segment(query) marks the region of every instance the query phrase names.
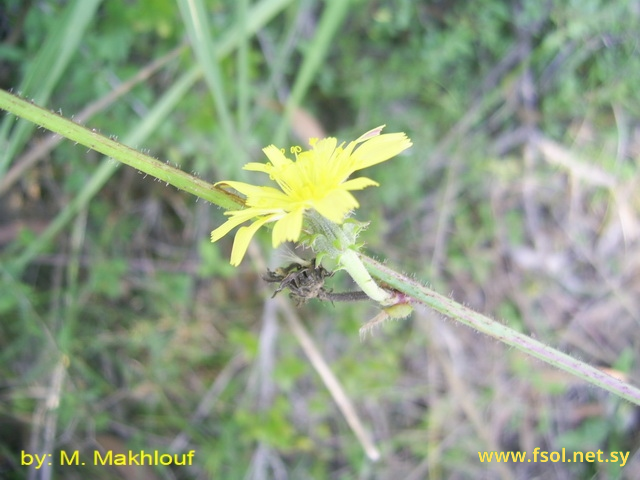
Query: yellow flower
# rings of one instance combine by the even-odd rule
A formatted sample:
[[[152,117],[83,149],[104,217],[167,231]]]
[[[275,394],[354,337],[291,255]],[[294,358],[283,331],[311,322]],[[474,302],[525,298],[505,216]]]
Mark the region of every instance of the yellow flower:
[[[218,182],[229,186],[246,196],[246,209],[226,212],[230,219],[211,233],[211,241],[215,242],[236,227],[247,221],[256,219],[251,225],[241,227],[236,234],[231,255],[231,264],[237,266],[241,261],[252,237],[260,227],[269,222],[275,222],[272,234],[273,248],[286,241],[298,241],[302,230],[304,210],[313,209],[332,222],[341,224],[348,212],[360,206],[350,191],[378,185],[374,180],[364,177],[347,180],[354,172],[390,159],[411,146],[411,142],[404,133],[380,134],[384,125],[368,132],[347,145],[337,145],[336,138],[310,139],[311,150],[303,151],[298,147],[290,149],[295,156],[295,161],[286,157],[283,151],[271,145],[263,149],[270,163],[247,163],[243,169],[266,173],[277,183],[281,190],[266,186],[256,186],[241,182],[232,181]]]

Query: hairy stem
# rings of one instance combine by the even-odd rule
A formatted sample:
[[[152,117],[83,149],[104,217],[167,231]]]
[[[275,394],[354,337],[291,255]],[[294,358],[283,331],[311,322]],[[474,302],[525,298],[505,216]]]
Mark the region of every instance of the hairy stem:
[[[429,307],[472,328],[520,350],[619,396],[635,404],[640,405],[640,390],[636,387],[611,376],[592,366],[531,338],[472,310],[449,298],[439,294],[427,288],[404,275],[400,274],[368,257],[360,255],[361,259],[371,274],[421,304]]]
[[[87,128],[57,114],[33,104],[21,98],[0,89],[0,108],[17,116],[30,121],[75,142],[99,152],[180,189],[197,196],[226,209],[236,209],[244,204],[240,198],[192,175],[191,175],[102,135],[98,132]]]

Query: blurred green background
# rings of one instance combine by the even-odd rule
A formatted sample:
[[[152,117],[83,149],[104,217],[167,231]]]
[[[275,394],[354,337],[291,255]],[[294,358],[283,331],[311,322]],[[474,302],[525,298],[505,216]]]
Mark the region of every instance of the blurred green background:
[[[332,135],[346,142],[383,123],[387,132],[405,131],[415,144],[410,152],[366,172],[382,186],[357,193],[361,204],[355,218],[372,223],[362,237],[368,252],[462,303],[636,384],[640,376],[640,94],[640,3],[635,0],[528,1],[292,0],[4,0],[0,5],[0,86],[209,181],[253,179],[240,166],[249,161],[264,161],[262,146],[305,145],[309,136]],[[301,346],[301,338],[282,317],[283,304],[269,299],[275,288],[260,279],[265,270],[287,263],[281,251],[271,251],[269,233],[262,232],[239,269],[228,266],[232,236],[211,245],[208,233],[225,220],[221,210],[6,114],[0,120],[0,479],[377,479],[640,478],[640,414],[637,408],[425,309],[407,320],[386,323],[361,342],[357,330],[377,313],[374,305],[309,303],[294,310],[339,381],[383,457],[372,463]],[[630,451],[627,463],[481,463],[479,451],[532,451],[537,447],[549,451]],[[93,450],[196,452],[192,466],[122,468],[91,465]],[[77,451],[88,459],[85,467],[52,465],[38,470],[21,465],[21,451],[53,454]],[[331,285],[337,292],[351,287],[339,273]]]

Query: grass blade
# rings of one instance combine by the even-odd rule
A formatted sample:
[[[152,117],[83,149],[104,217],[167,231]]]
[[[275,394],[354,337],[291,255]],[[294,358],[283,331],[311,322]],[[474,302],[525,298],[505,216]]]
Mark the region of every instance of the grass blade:
[[[231,143],[236,136],[231,119],[230,109],[227,103],[223,78],[217,61],[216,48],[211,37],[211,30],[208,20],[208,12],[201,0],[177,0],[181,12],[185,27],[197,60],[202,70],[207,85],[213,97],[217,114],[223,130],[224,136],[227,140],[227,152],[232,152]]]
[[[68,4],[60,21],[45,40],[44,45],[28,69],[23,80],[17,89],[20,94],[31,99],[39,105],[46,105],[53,90],[57,85],[78,47],[86,29],[91,22],[102,0],[76,0]],[[12,158],[24,145],[34,128],[33,124],[25,122],[19,122],[10,136],[10,130],[14,120],[7,118],[0,127],[0,145],[5,145],[0,154],[0,177],[6,171]]]
[[[338,29],[342,24],[350,7],[350,2],[346,0],[335,0],[328,3],[317,30],[316,35],[306,51],[304,59],[285,106],[285,113],[276,131],[274,144],[283,145],[291,117],[296,108],[300,104],[312,81],[316,76],[331,46]]]

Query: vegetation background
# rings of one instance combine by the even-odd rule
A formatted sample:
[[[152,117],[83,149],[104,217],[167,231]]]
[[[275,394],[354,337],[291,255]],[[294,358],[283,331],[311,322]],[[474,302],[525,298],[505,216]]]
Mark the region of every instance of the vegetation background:
[[[408,154],[370,170],[382,186],[359,193],[358,219],[372,221],[363,237],[367,250],[464,304],[638,385],[640,378],[640,166],[640,54],[640,3],[636,0],[461,1],[177,0],[4,0],[0,6],[0,85],[209,181],[251,178],[240,167],[248,161],[264,161],[261,148],[275,141],[282,148],[325,133],[347,141],[380,124],[408,134],[415,144]],[[429,311],[417,311],[409,320],[387,323],[360,342],[357,330],[377,312],[373,305],[308,303],[295,310],[382,453],[378,463],[369,459],[289,325],[281,319],[284,303],[269,299],[274,288],[260,280],[265,268],[288,263],[262,233],[239,269],[228,266],[231,238],[211,245],[208,233],[225,219],[221,210],[4,114],[0,130],[0,475],[8,479],[209,479],[293,479],[640,478],[640,411],[631,405]],[[20,465],[20,451],[50,453],[79,451],[86,459],[97,450],[196,452],[192,467],[53,466],[37,471]],[[478,451],[531,451],[630,451],[625,467],[610,463],[481,463]],[[291,96],[301,102],[287,131],[282,107]],[[347,281],[336,274],[335,291],[350,289]]]

